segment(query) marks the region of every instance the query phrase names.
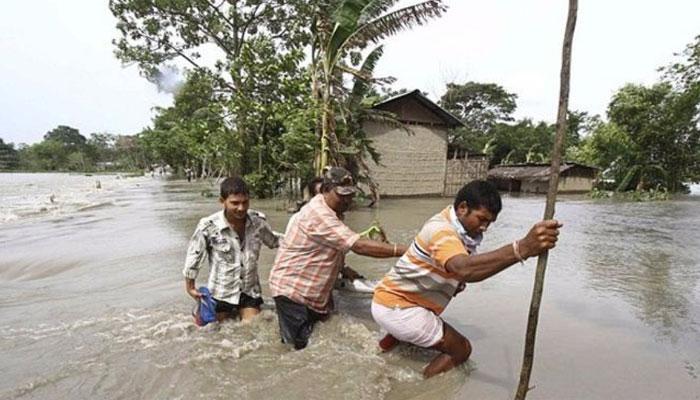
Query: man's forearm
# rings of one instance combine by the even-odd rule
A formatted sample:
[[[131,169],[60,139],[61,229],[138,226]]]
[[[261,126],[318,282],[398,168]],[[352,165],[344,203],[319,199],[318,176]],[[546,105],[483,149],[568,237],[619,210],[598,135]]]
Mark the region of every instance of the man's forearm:
[[[398,257],[404,254],[407,250],[407,246],[400,244],[393,244],[380,242],[368,239],[358,239],[350,250],[358,254],[378,258],[383,258]]]
[[[469,255],[459,255],[454,257],[448,261],[446,267],[448,271],[456,273],[466,282],[478,282],[494,275],[519,261],[514,252],[512,245],[505,245],[499,249],[481,254]]]

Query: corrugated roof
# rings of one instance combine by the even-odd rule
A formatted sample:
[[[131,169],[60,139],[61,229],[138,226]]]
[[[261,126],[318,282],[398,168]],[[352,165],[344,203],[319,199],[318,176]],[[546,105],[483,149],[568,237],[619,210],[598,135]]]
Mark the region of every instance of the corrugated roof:
[[[380,108],[391,103],[410,97],[414,98],[429,109],[441,119],[444,123],[450,127],[461,126],[465,125],[456,117],[432,101],[426,97],[417,89],[413,90],[413,91],[397,95],[383,101],[374,105],[373,108]]]
[[[544,181],[549,179],[550,171],[550,164],[513,164],[511,165],[498,165],[488,171],[488,178],[523,180],[528,181]],[[571,168],[578,167],[597,170],[598,168],[576,163],[567,162],[560,165],[560,175]]]

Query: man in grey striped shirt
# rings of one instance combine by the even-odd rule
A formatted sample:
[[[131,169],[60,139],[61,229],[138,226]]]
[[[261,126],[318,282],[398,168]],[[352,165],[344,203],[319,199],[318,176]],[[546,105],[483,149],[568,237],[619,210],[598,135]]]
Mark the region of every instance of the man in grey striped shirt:
[[[203,296],[194,286],[200,268],[206,258],[208,260],[210,272],[207,286],[216,302],[217,321],[238,316],[244,321],[248,321],[260,312],[262,301],[257,265],[261,243],[270,248],[277,248],[280,242],[262,213],[249,209],[249,194],[246,183],[239,177],[226,178],[221,185],[219,202],[222,204],[223,210],[201,219],[190,241],[183,271],[187,293],[197,301]]]

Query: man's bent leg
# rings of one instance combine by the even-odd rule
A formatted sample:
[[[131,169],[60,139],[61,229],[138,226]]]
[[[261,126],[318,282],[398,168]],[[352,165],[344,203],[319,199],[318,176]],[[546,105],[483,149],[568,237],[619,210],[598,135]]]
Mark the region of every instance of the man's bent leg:
[[[472,350],[470,342],[462,335],[448,324],[443,321],[443,338],[436,344],[431,347],[444,353],[436,356],[424,370],[423,373],[425,378],[429,378],[435,375],[449,370],[465,362],[469,357]]]

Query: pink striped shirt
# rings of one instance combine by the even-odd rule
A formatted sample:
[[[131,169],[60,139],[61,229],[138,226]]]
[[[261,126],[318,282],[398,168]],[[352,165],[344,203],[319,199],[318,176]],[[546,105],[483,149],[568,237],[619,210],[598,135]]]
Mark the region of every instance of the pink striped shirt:
[[[273,296],[285,296],[298,303],[303,304],[315,311],[322,313],[328,313],[331,307],[330,296],[345,255],[359,238],[359,234],[355,233],[338,218],[335,212],[326,203],[322,194],[317,195],[295,215],[277,252],[274,264],[270,273],[269,283]]]

